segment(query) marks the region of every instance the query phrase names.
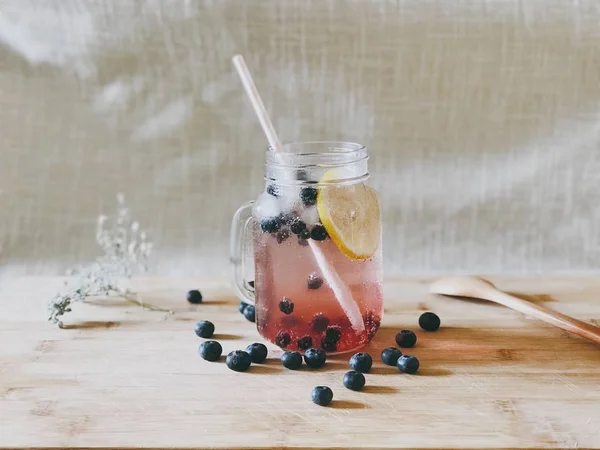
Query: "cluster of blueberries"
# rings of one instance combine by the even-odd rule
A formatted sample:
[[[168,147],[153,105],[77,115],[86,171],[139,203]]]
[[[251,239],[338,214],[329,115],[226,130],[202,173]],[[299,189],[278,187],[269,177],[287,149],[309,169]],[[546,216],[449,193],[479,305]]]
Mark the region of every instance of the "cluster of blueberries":
[[[255,306],[241,301],[240,302],[238,307],[238,311],[249,321],[254,323],[256,320]],[[249,286],[254,290],[254,281],[248,281]]]
[[[252,363],[261,364],[266,360],[268,353],[267,347],[261,343],[254,343],[247,346],[245,350],[234,350],[228,354],[225,361],[228,368],[238,372],[244,372],[249,369]],[[358,391],[362,390],[366,382],[364,374],[369,372],[373,363],[372,357],[368,353],[360,352],[353,355],[349,361],[349,365],[352,370],[345,373],[343,380],[343,385],[350,390]],[[281,357],[281,362],[284,367],[291,370],[297,370],[301,368],[303,361],[309,368],[316,369],[323,367],[326,361],[326,354],[324,350],[316,348],[310,348],[305,351],[304,358],[298,351],[285,351]],[[397,367],[400,372],[410,374],[416,373],[420,364],[416,356],[404,354],[396,347],[388,347],[381,352],[381,359],[384,364]],[[222,356],[222,345],[218,342],[211,339],[202,343],[198,350],[201,357],[208,361],[216,361]],[[314,403],[326,407],[333,399],[333,392],[328,386],[316,386],[313,390],[311,396]],[[440,326],[440,319],[435,313],[427,312],[420,315],[419,324],[421,328],[427,331],[436,331]],[[413,348],[417,341],[417,335],[411,330],[402,330],[396,334],[395,339],[397,345],[404,348]],[[196,335],[205,339],[211,338],[215,330],[214,324],[209,321],[200,321],[195,326]],[[197,299],[197,294],[190,294],[195,291],[190,291],[187,300],[191,302],[190,295]]]
[[[267,217],[261,220],[260,224],[261,230],[265,233],[275,234],[278,243],[282,243],[290,237],[290,232],[298,237],[298,243],[303,246],[308,245],[308,240],[311,239],[318,241],[322,241],[328,238],[328,234],[325,228],[322,224],[315,224],[309,229],[307,224],[293,214],[286,214],[282,213],[275,217]],[[303,204],[308,207],[315,205],[317,200],[317,189],[310,187],[306,187],[300,190],[300,198]],[[267,193],[275,197],[279,197],[278,189],[272,185],[267,186]]]

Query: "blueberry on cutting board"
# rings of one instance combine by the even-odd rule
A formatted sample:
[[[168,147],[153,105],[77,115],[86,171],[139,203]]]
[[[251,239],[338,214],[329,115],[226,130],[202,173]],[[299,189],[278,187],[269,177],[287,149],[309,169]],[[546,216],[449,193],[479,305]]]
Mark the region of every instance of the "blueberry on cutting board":
[[[395,338],[397,345],[401,347],[408,348],[414,347],[417,341],[417,337],[415,333],[409,330],[401,330],[396,336]]]
[[[365,379],[364,375],[360,372],[356,371],[349,371],[344,375],[343,379],[343,383],[346,388],[351,390],[358,391],[362,390],[365,384]]]
[[[325,364],[326,360],[326,354],[323,350],[315,348],[309,348],[305,353],[304,358],[306,365],[312,368],[320,368]]]
[[[199,354],[204,360],[209,361],[215,361],[219,359],[222,353],[222,347],[219,342],[215,341],[206,341],[201,344],[198,349]]]
[[[190,290],[187,294],[187,301],[192,304],[198,304],[202,303],[203,299],[203,297],[199,290]]]
[[[381,358],[383,363],[390,366],[396,366],[398,360],[402,355],[401,351],[395,347],[391,347],[384,349],[381,353]]]
[[[355,371],[363,373],[368,373],[372,366],[373,361],[371,356],[368,353],[360,352],[355,354],[350,358],[349,362],[349,366]]]
[[[333,398],[333,392],[329,387],[325,386],[316,386],[312,391],[311,395],[313,403],[322,406],[326,406],[330,404]]]
[[[249,304],[244,308],[242,313],[247,320],[251,322],[255,322],[256,318],[255,313],[255,306]]]
[[[291,351],[287,351],[282,354],[281,359],[282,365],[288,369],[292,370],[296,370],[300,368],[302,364],[302,356],[299,352]]]
[[[195,332],[197,336],[204,338],[210,338],[214,334],[215,328],[214,324],[212,322],[208,321],[199,321],[195,326]]]
[[[419,325],[423,330],[428,331],[435,331],[439,329],[441,322],[440,318],[435,313],[431,312],[424,312],[419,318]]]
[[[402,355],[398,360],[397,364],[397,368],[403,373],[412,374],[416,373],[419,368],[420,364],[418,359],[414,356],[410,355]]]
[[[252,363],[256,363],[260,364],[266,360],[268,353],[268,349],[264,344],[260,343],[254,343],[247,346],[246,351],[250,355]]]
[[[234,371],[241,372],[245,372],[250,367],[251,363],[251,356],[245,351],[240,350],[236,350],[229,353],[226,358],[226,363],[227,367]]]

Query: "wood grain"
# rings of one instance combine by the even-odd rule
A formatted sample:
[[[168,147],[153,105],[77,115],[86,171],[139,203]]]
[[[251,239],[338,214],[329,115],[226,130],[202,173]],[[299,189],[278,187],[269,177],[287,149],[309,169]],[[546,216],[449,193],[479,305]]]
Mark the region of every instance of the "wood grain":
[[[386,313],[381,330],[368,350],[377,362],[367,378],[367,389],[359,393],[344,389],[340,380],[347,369],[347,356],[329,360],[324,371],[285,371],[276,359],[280,352],[274,348],[267,364],[253,367],[248,373],[233,373],[222,363],[206,363],[195,353],[200,340],[192,331],[196,320],[208,319],[216,323],[217,335],[226,352],[260,339],[254,327],[236,311],[237,301],[220,280],[158,278],[134,280],[137,288],[151,305],[172,308],[174,315],[142,310],[117,299],[100,299],[76,306],[62,330],[44,322],[44,301],[61,286],[58,278],[22,278],[0,285],[0,447],[89,447],[112,448],[152,447],[197,448],[389,448],[398,447],[431,448],[600,447],[600,349],[596,345],[508,309],[486,303],[436,297],[426,292],[430,279],[388,280],[385,288]],[[600,280],[591,278],[501,279],[491,279],[499,288],[551,305],[555,309],[591,323],[600,321]],[[381,364],[378,355],[382,348],[392,345],[395,332],[402,328],[415,329],[420,340],[411,352],[421,358],[421,374],[409,377]],[[436,334],[418,331],[417,318],[424,309],[439,313],[443,326]],[[321,383],[334,389],[334,403],[327,409],[310,403],[310,390]],[[185,292],[194,286],[204,291],[206,303],[192,307],[185,302]]]

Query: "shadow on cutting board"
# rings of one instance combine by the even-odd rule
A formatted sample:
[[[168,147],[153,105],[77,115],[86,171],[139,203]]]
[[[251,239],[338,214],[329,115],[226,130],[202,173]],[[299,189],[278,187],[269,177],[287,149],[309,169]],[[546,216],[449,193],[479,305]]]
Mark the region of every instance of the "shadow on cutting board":
[[[500,328],[448,327],[442,326],[437,332],[428,332],[412,327],[418,338],[416,347],[400,349],[403,353],[417,356],[421,362],[420,374],[426,376],[443,376],[451,373],[451,367],[466,364],[480,366],[501,364],[506,365],[524,363],[532,364],[538,367],[548,367],[557,366],[557,354],[562,355],[561,359],[565,358],[583,362],[598,362],[597,345],[535,320],[520,327]],[[395,344],[394,339],[398,328],[383,326],[379,331],[374,340],[365,350],[373,355],[379,355],[382,349]],[[375,369],[383,373],[388,369],[384,368]]]

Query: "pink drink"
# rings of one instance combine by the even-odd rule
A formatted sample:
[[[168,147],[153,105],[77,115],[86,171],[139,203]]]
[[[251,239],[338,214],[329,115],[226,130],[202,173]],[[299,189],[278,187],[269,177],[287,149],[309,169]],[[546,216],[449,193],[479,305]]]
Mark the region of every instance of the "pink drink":
[[[322,348],[329,353],[351,351],[369,343],[381,323],[383,307],[382,287],[380,282],[381,264],[381,249],[371,259],[364,261],[353,261],[343,255],[330,238],[316,243],[322,250],[329,263],[349,289],[361,312],[365,329],[360,332],[354,329],[331,288],[320,271],[310,247],[293,233],[283,241],[272,234],[264,233],[257,225],[254,238],[255,264],[255,296],[257,327],[260,335],[286,349],[303,351],[311,347]],[[293,312],[287,314],[280,309],[280,303],[284,298],[293,303]],[[319,285],[319,279],[324,282],[316,289],[309,288],[309,279],[313,288]],[[336,343],[336,336],[339,332],[339,339]]]
[[[304,351],[309,348],[320,348],[329,353],[348,352],[367,344],[373,337],[380,325],[383,313],[380,210],[377,193],[366,185],[369,174],[367,168],[368,157],[366,148],[359,144],[340,142],[307,142],[284,145],[281,151],[266,150],[266,189],[256,200],[240,208],[234,216],[231,240],[231,258],[234,269],[234,289],[245,303],[255,303],[257,328],[263,337],[284,349]],[[252,276],[246,271],[251,253],[254,260],[254,291],[246,281]]]

